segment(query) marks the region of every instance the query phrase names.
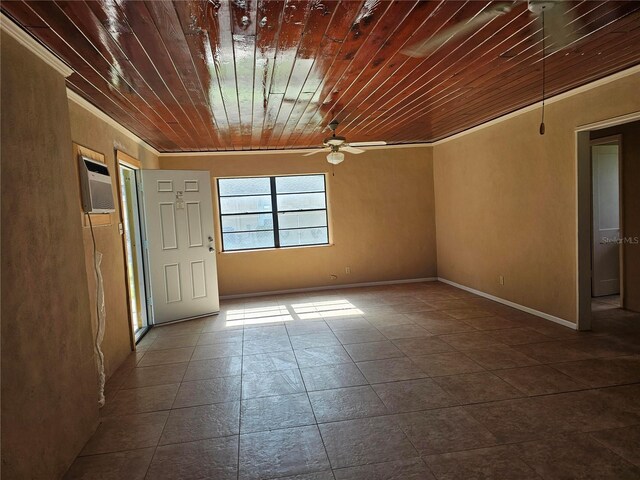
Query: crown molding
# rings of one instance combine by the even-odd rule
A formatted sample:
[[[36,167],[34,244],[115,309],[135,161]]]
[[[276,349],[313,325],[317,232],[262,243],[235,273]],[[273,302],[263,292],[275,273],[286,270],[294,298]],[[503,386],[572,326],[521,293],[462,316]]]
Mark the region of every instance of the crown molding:
[[[549,105],[602,86],[627,77],[640,74],[640,64],[629,68],[567,91],[545,99],[545,105]],[[541,108],[543,102],[537,102],[479,125],[431,143],[432,146],[437,146],[473,133],[478,131],[532,111]]]
[[[34,38],[8,16],[0,12],[0,27],[2,31],[6,33],[31,52],[66,78],[73,73],[73,70],[64,62]]]
[[[73,102],[120,132],[141,146],[157,156],[161,155],[159,151],[150,145],[128,129],[113,119],[91,103],[69,88],[67,86],[67,99]]]
[[[259,150],[244,150],[222,151],[200,151],[178,152],[165,152],[159,153],[159,158],[174,157],[198,157],[235,156],[258,155],[266,155],[301,154],[306,154],[318,147],[313,148],[300,149],[281,149]],[[359,146],[356,148],[368,151],[373,151],[393,149],[419,148],[430,147],[432,143],[407,143],[405,144],[393,144],[381,146],[375,146],[363,147]]]
[[[636,111],[631,113],[616,117],[599,121],[593,123],[581,125],[576,127],[575,131],[579,132],[602,129],[623,124],[633,122],[640,120],[640,111]]]

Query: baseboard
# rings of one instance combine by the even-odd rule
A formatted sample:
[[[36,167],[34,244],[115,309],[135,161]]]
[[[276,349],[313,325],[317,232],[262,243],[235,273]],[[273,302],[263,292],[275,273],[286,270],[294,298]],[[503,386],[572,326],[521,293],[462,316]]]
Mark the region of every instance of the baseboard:
[[[450,285],[491,300],[525,312],[542,318],[566,327],[576,330],[577,328],[577,324],[563,319],[516,303],[463,285],[454,282],[438,276],[437,280]]]
[[[299,293],[349,288],[401,284],[437,281],[438,277],[427,277],[425,278],[421,278],[394,280],[389,281],[369,282],[350,284],[345,284],[322,286],[295,289],[279,290],[251,293],[227,295],[220,296],[221,300],[273,295],[293,293]]]

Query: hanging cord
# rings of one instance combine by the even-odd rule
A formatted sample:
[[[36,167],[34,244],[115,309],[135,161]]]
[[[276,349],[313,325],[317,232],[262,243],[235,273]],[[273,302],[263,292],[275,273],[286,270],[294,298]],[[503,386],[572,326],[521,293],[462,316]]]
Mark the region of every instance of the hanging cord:
[[[539,131],[540,135],[544,135],[545,131],[544,117],[545,103],[545,89],[546,67],[545,63],[546,59],[545,35],[545,13],[543,8],[541,13],[542,17],[542,75],[542,115],[540,127]]]
[[[99,399],[98,403],[101,408],[105,403],[104,390],[105,383],[104,362],[104,356],[100,346],[104,336],[104,299],[101,295],[102,291],[102,277],[99,266],[103,255],[97,251],[96,241],[92,222],[91,215],[87,213],[92,240],[93,250],[93,264],[96,281],[96,321],[97,325],[96,332],[95,345],[94,345],[97,356],[99,380]]]

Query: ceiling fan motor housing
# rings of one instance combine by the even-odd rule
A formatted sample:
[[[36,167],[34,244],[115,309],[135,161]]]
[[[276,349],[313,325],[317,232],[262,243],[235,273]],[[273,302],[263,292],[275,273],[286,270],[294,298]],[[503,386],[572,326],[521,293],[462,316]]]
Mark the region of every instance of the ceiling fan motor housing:
[[[324,140],[325,145],[335,146],[339,146],[345,143],[346,142],[346,138],[341,136],[334,136],[328,138]]]
[[[554,6],[556,2],[552,0],[528,0],[528,10],[535,14],[540,15],[543,11],[550,10]]]

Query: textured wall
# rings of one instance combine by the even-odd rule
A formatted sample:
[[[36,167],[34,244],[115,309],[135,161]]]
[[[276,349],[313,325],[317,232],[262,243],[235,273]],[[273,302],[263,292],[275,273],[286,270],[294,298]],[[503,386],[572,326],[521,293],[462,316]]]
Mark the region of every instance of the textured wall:
[[[335,176],[328,175],[328,198],[330,209],[330,229],[334,244],[327,247],[299,248],[227,253],[218,253],[218,275],[221,295],[376,281],[429,277],[436,276],[436,256],[433,181],[431,148],[374,149],[360,155],[348,155],[343,163],[335,167]],[[187,169],[210,170],[212,177],[276,175],[281,174],[331,172],[324,155],[304,157],[299,154],[263,154],[187,157],[161,157],[160,166],[164,169]],[[212,179],[213,208],[217,210],[216,182]],[[347,266],[351,267],[351,275],[344,274]],[[219,223],[216,211],[215,226],[219,231]],[[337,280],[330,280],[330,274],[338,275]]]
[[[622,134],[622,204],[622,215],[623,235],[628,238],[640,238],[640,121],[592,132],[591,139],[599,138]],[[623,268],[624,308],[640,312],[640,244],[634,243],[624,243],[623,248]]]
[[[97,425],[98,416],[96,367],[94,359],[91,320],[84,258],[77,253],[83,249],[82,231],[76,207],[79,189],[72,158],[69,117],[64,78],[4,33],[1,40],[2,110],[1,154],[2,158],[2,241],[1,246],[2,304],[2,475],[8,479],[52,479],[61,476]]]
[[[107,378],[116,370],[131,351],[130,338],[130,328],[127,305],[127,296],[125,280],[125,262],[122,238],[118,231],[119,214],[118,193],[115,183],[117,176],[115,147],[141,161],[143,168],[157,168],[158,160],[156,156],[130,138],[70,100],[69,103],[71,137],[74,142],[103,154],[114,181],[113,190],[117,211],[112,216],[112,226],[94,226],[97,249],[104,254],[101,267],[104,283],[106,314],[105,336],[102,347],[105,358],[105,370]],[[93,269],[93,248],[90,229],[83,228],[86,265],[92,316],[95,320],[95,277]]]
[[[532,111],[434,146],[434,173],[439,276],[453,281],[570,321],[576,322],[576,145],[575,127],[640,110],[640,75],[635,74],[548,105],[546,112],[546,135],[538,135],[540,111]],[[505,285],[499,285],[498,275],[505,275]]]

